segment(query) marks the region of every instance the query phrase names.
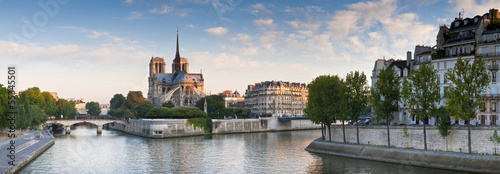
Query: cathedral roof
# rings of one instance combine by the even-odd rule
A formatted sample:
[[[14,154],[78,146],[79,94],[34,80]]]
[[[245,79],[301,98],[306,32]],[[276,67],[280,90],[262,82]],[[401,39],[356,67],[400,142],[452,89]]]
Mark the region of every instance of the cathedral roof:
[[[185,82],[194,82],[198,83],[203,82],[203,79],[202,74],[191,74],[185,72],[185,71],[181,71],[183,72],[172,74],[158,74],[157,77],[157,81],[161,83],[166,83]]]

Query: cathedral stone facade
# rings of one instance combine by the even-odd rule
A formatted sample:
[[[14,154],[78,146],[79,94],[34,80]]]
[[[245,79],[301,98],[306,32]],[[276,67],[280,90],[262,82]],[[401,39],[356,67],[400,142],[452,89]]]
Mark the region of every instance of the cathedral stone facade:
[[[179,44],[178,33],[177,38],[176,54],[172,64],[172,73],[165,73],[165,62],[163,58],[155,57],[151,58],[149,66],[149,81],[148,100],[152,102],[154,106],[159,107],[165,102],[172,101],[177,106],[194,106],[196,102],[205,96],[204,92],[204,79],[202,73],[189,73],[189,64],[187,58],[181,58],[179,52]]]

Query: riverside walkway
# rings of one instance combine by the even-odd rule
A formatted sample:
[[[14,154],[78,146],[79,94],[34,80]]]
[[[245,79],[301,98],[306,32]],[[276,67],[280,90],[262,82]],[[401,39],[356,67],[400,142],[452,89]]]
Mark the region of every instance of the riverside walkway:
[[[51,134],[46,131],[38,131],[34,132],[28,132],[24,133],[24,136],[9,140],[0,142],[0,173],[4,174],[13,173],[20,169],[34,159],[44,151],[54,144],[54,138]],[[8,156],[11,150],[7,148],[11,148],[11,140],[15,141],[14,148],[15,146],[15,156],[13,164],[15,164],[15,166],[8,163],[13,160]]]

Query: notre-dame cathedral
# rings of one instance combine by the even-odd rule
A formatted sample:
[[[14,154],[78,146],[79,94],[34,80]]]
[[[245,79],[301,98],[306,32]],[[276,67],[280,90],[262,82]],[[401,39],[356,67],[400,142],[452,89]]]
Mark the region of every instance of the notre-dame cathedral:
[[[189,64],[187,58],[181,58],[179,52],[179,43],[178,32],[177,35],[177,39],[176,54],[172,64],[172,73],[165,73],[165,62],[163,58],[157,57],[152,57],[149,66],[149,75],[148,82],[149,80],[148,100],[151,101],[154,106],[159,107],[165,102],[172,101],[177,106],[194,106],[196,102],[205,96],[204,92],[204,79],[202,73],[189,73]]]

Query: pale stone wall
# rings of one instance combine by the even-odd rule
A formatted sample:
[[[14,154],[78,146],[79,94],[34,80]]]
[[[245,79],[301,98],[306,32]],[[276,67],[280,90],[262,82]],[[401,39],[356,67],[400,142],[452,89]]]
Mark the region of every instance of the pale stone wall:
[[[122,131],[128,133],[146,137],[157,138],[177,137],[184,136],[201,135],[206,134],[202,128],[195,128],[191,125],[187,125],[187,119],[131,119],[128,123],[122,124],[110,124],[109,128]],[[299,120],[279,121],[277,117],[269,117],[271,118],[251,119],[213,119],[213,128],[212,133],[216,134],[233,133],[253,132],[274,131],[296,130],[320,128],[320,125],[314,124],[309,120]]]
[[[468,153],[468,132],[466,126],[452,126],[451,130],[451,134],[444,139],[439,133],[437,129],[433,126],[427,126],[427,144],[428,150],[441,151],[450,151],[459,152],[460,150],[464,153]],[[403,130],[404,126],[389,126],[390,130],[390,136],[391,146],[405,148],[424,149],[423,126],[407,126],[408,138],[404,137]],[[489,141],[489,137],[493,134],[494,130],[499,131],[500,127],[494,126],[473,126],[471,129],[471,139],[472,153],[489,154],[495,153],[495,148],[497,153],[500,153],[500,145],[494,143]],[[359,126],[359,130],[360,144],[387,146],[387,127],[371,125],[372,126]],[[348,143],[356,143],[356,127],[351,125],[345,125],[346,141]],[[332,139],[336,142],[343,142],[342,126],[332,126]]]

